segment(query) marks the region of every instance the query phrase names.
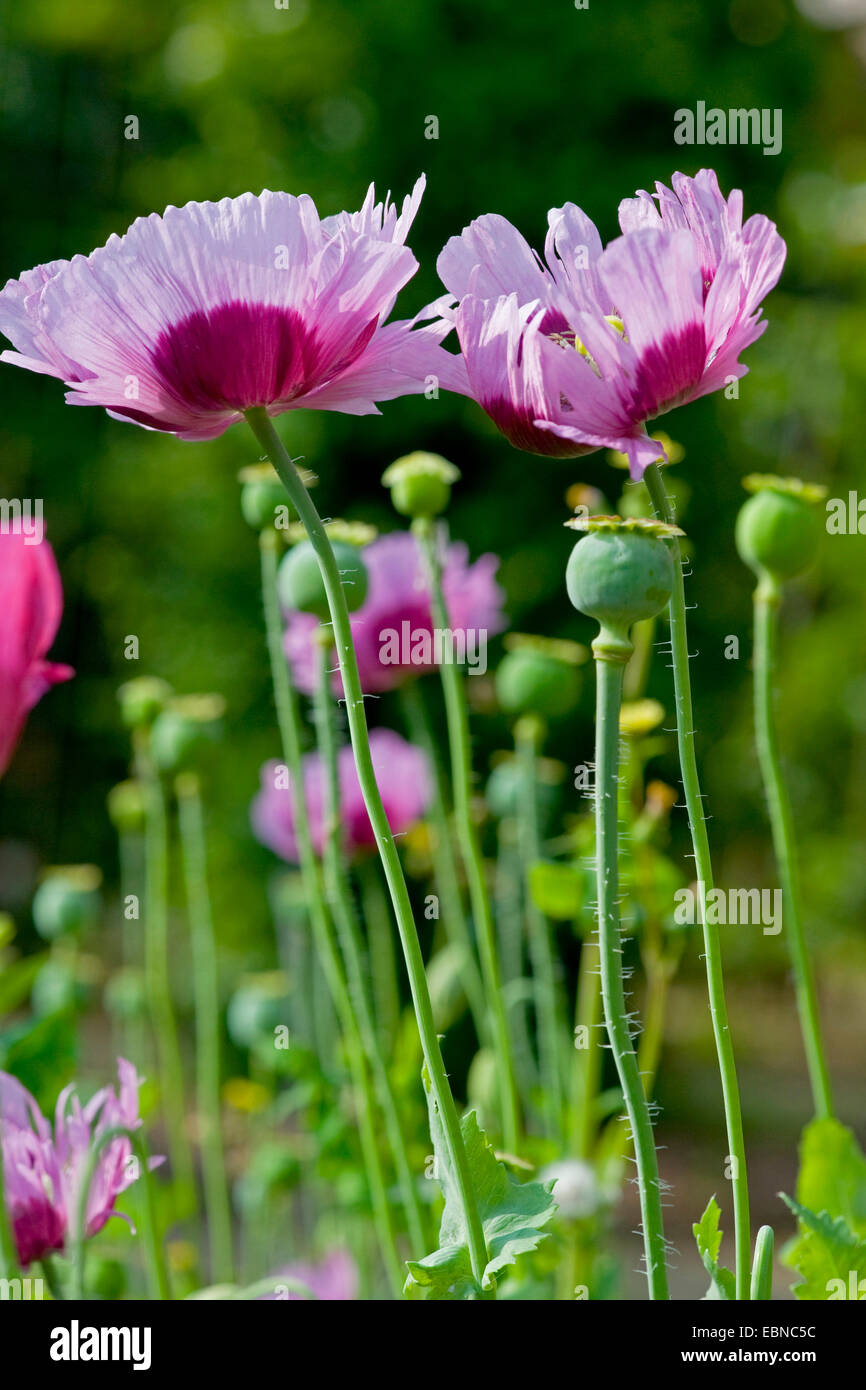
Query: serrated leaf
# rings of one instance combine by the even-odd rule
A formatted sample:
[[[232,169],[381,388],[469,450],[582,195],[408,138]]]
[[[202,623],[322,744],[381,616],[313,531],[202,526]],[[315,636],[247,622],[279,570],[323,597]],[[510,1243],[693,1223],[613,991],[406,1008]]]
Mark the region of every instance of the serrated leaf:
[[[465,1221],[456,1176],[451,1165],[442,1122],[425,1070],[424,1079],[437,1175],[445,1200],[439,1235],[439,1249],[420,1260],[408,1262],[409,1274],[404,1289],[407,1298],[435,1301],[481,1299],[494,1289],[498,1272],[514,1263],[518,1256],[535,1249],[546,1233],[540,1229],[557,1210],[551,1195],[552,1183],[519,1182],[495,1156],[491,1144],[479,1126],[475,1112],[468,1113],[461,1119],[461,1130],[489,1257],[479,1285],[473,1274]]]
[[[700,1221],[692,1226],[698,1250],[705,1268],[711,1279],[710,1288],[705,1296],[705,1300],[734,1300],[736,1292],[736,1282],[733,1274],[726,1267],[718,1265],[718,1256],[720,1251],[723,1233],[720,1227],[721,1210],[713,1195],[708,1203]]]
[[[834,1119],[816,1119],[807,1126],[802,1135],[800,1151],[800,1169],[797,1188],[798,1203],[813,1212],[826,1213],[835,1218],[841,1217],[855,1236],[866,1237],[866,1160],[852,1131]]]
[[[817,1214],[783,1193],[783,1199],[798,1219],[800,1235],[785,1251],[785,1263],[802,1275],[804,1283],[792,1286],[796,1297],[803,1300],[832,1301],[852,1297],[859,1298],[860,1280],[866,1292],[866,1240],[860,1239],[850,1228],[843,1217],[834,1217],[825,1211]]]

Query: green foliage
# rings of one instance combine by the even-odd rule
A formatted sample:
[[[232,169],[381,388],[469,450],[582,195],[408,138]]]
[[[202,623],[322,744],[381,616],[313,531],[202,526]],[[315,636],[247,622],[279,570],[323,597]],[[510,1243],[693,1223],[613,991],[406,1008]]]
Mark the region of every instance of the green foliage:
[[[799,1221],[800,1233],[798,1239],[786,1250],[785,1261],[802,1276],[803,1282],[793,1286],[794,1293],[799,1299],[828,1301],[835,1298],[845,1298],[853,1277],[855,1288],[866,1275],[866,1242],[854,1235],[842,1217],[833,1218],[826,1211],[816,1214],[783,1194],[784,1199]]]
[[[786,1203],[798,1218],[798,1234],[785,1251],[785,1263],[801,1275],[804,1282],[793,1286],[797,1298],[827,1300],[849,1297],[853,1285],[855,1298],[860,1279],[866,1276],[866,1160],[852,1132],[834,1119],[816,1119],[805,1129],[801,1143],[801,1160],[796,1201],[782,1194]]]
[[[557,1209],[549,1191],[553,1184],[517,1181],[497,1158],[473,1111],[462,1118],[461,1128],[487,1246],[488,1260],[479,1286],[473,1275],[466,1231],[456,1178],[451,1166],[443,1126],[425,1073],[429,1119],[437,1176],[445,1201],[440,1227],[438,1250],[420,1260],[408,1262],[409,1273],[404,1291],[408,1299],[437,1301],[482,1299],[496,1288],[496,1274],[514,1263],[519,1255],[534,1250],[545,1235],[541,1229]]]
[[[692,1228],[698,1250],[705,1268],[711,1279],[710,1289],[704,1297],[709,1300],[735,1300],[735,1279],[733,1273],[717,1263],[723,1234],[719,1226],[721,1211],[714,1195],[710,1200],[699,1222],[693,1224]]]
[[[572,865],[540,861],[530,867],[529,876],[529,890],[535,906],[545,915],[559,921],[568,921],[577,918],[585,898],[583,874]]]

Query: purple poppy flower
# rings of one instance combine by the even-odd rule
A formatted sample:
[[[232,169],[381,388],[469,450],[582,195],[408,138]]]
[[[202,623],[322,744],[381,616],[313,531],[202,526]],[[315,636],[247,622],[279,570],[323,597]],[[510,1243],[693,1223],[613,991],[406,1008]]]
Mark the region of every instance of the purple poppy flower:
[[[110,1129],[121,1126],[132,1129],[138,1128],[138,1089],[140,1082],[132,1063],[118,1058],[119,1092],[107,1086],[98,1092],[82,1107],[71,1084],[62,1091],[56,1105],[54,1132],[30,1093],[15,1077],[0,1071],[0,1117],[2,1121],[2,1154],[5,1201],[22,1268],[46,1254],[65,1249],[67,1237],[77,1219],[79,1195],[95,1140]],[[137,1177],[129,1140],[121,1137],[106,1145],[99,1157],[87,1199],[85,1235],[96,1235],[113,1215],[129,1219],[114,1209],[115,1200]],[[163,1160],[151,1159],[153,1167]]]
[[[426,755],[395,732],[385,728],[376,728],[370,732],[370,745],[376,778],[391,830],[397,836],[422,817],[430,804],[432,789]],[[297,863],[298,859],[290,781],[284,764],[272,760],[262,767],[260,790],[252,805],[250,821],[258,840],[288,862]],[[377,846],[361,791],[351,746],[340,747],[338,755],[340,814],[344,850],[350,856]],[[325,835],[324,818],[325,784],[323,766],[318,752],[304,757],[304,788],[312,841],[317,855],[322,853]]]
[[[773,223],[761,215],[742,223],[742,193],[722,197],[714,171],[702,169],[694,179],[675,173],[672,190],[657,183],[654,198],[644,191],[620,204],[621,235],[604,249],[594,223],[572,203],[550,212],[544,263],[505,219],[492,214],[481,218],[444,246],[437,270],[451,295],[434,306],[455,326],[467,369],[462,391],[475,397],[514,446],[539,454],[571,458],[606,446],[627,454],[633,478],[660,456],[660,446],[647,435],[646,422],[676,406],[713,391],[746,374],[738,355],[764,331],[760,303],[781,275],[786,248]]]
[[[358,1271],[354,1260],[348,1251],[339,1249],[328,1252],[318,1263],[296,1262],[280,1270],[276,1277],[301,1281],[320,1301],[355,1301],[358,1296]],[[265,1296],[268,1301],[283,1298],[289,1301],[302,1301],[305,1295],[294,1292],[282,1294],[276,1292]]]
[[[62,612],[63,598],[60,578],[50,545],[44,539],[35,544],[25,535],[3,530],[0,534],[0,775],[8,766],[30,710],[54,684],[67,680],[74,674],[70,666],[48,662],[44,658],[56,635]]]
[[[363,691],[375,694],[395,688],[409,677],[436,668],[438,655],[466,652],[470,654],[485,650],[487,638],[503,630],[506,624],[503,613],[504,594],[495,581],[499,558],[490,553],[469,564],[467,547],[461,542],[450,543],[443,552],[443,585],[451,630],[449,645],[434,640],[429,581],[421,551],[414,536],[408,532],[395,532],[382,536],[365,548],[363,554],[368,576],[368,593],[364,603],[350,618]],[[313,637],[319,620],[303,612],[289,613],[283,645],[298,689],[312,694],[316,678],[316,649]],[[334,690],[342,692],[339,672],[335,670]]]
[[[321,219],[310,197],[269,192],[183,206],[138,219],[122,237],[115,236],[92,254],[38,267],[7,283],[0,296],[0,329],[15,345],[2,359],[62,379],[72,388],[65,399],[72,404],[104,406],[112,416],[193,441],[219,436],[249,408],[263,405],[271,415],[303,407],[357,414],[377,413],[375,402],[422,390],[429,374],[447,386],[454,372],[454,358],[438,346],[445,329],[437,322],[415,329],[416,320],[384,324],[398,293],[418,267],[405,242],[424,189],[422,177],[399,213],[391,203],[376,204],[372,185],[360,212]]]

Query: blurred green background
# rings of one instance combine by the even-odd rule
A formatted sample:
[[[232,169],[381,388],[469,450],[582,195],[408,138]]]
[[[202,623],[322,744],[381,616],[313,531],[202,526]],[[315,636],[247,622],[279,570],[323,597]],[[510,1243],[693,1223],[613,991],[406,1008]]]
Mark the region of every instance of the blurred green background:
[[[397,306],[407,316],[438,293],[434,259],[445,240],[481,212],[500,211],[541,247],[549,208],[573,199],[595,218],[605,239],[616,234],[617,201],[637,189],[711,162],[724,189],[742,187],[747,211],[774,217],[790,247],[784,278],[765,308],[771,327],[750,353],[738,399],[707,398],[660,422],[686,449],[676,473],[692,490],[683,520],[694,547],[691,628],[698,742],[721,884],[776,885],[750,733],[750,580],[732,545],[743,474],[776,471],[826,482],[832,497],[866,491],[866,131],[863,120],[866,8],[809,0],[808,17],[785,0],[707,4],[697,0],[602,0],[523,6],[504,0],[299,0],[132,6],[116,0],[37,0],[3,9],[1,273],[10,277],[43,260],[89,251],[148,211],[268,187],[312,194],[322,214],[359,205],[370,180],[400,199],[424,170],[429,186],[410,241],[422,267]],[[227,698],[226,740],[211,777],[209,829],[225,980],[275,959],[263,883],[272,863],[248,833],[248,807],[262,761],[276,750],[261,623],[255,540],[239,516],[236,471],[257,456],[242,426],[211,444],[192,445],[111,421],[101,411],[66,408],[59,383],[5,367],[0,376],[0,462],[3,496],[42,497],[67,596],[55,654],[79,673],[36,708],[0,794],[0,905],[16,914],[20,950],[36,949],[27,909],[40,866],[93,860],[116,886],[116,848],[104,797],[127,770],[128,744],[117,717],[116,687],[134,674],[159,674],[183,693],[216,690]],[[792,590],[785,611],[781,724],[801,840],[809,932],[818,953],[829,1042],[843,1119],[863,1130],[866,967],[866,641],[863,536],[827,536],[818,567]],[[294,412],[280,421],[286,444],[320,475],[319,510],[395,524],[378,477],[393,457],[419,447],[443,452],[463,469],[449,520],[474,553],[497,551],[513,628],[585,640],[590,634],[564,599],[566,488],[591,481],[616,502],[623,480],[600,454],[573,464],[533,459],[511,450],[472,402],[445,397],[394,401],[377,419]],[[782,939],[736,928],[724,936],[758,1219],[779,1219],[775,1192],[794,1187],[794,1143],[810,1109]],[[721,1112],[697,943],[693,943],[673,993],[660,1090],[660,1137],[684,1230],[714,1189],[727,1208],[719,1151]],[[782,109],[783,149],[773,158],[756,146],[682,148],[673,143],[674,111],[696,105]],[[548,750],[569,768],[591,757],[592,695],[587,689],[577,719],[557,730]],[[474,728],[478,775],[509,738],[506,722],[489,706]],[[669,704],[669,672],[659,655],[650,692]],[[674,783],[677,769],[671,741],[651,771]],[[684,812],[675,812],[676,851],[688,851]],[[140,661],[124,660],[125,637],[139,637]],[[740,637],[740,659],[724,658],[728,636]],[[371,717],[398,719],[386,697]],[[483,682],[469,682],[478,703],[490,705]],[[138,119],[138,139],[125,139],[130,114]],[[111,940],[92,947],[111,958]]]

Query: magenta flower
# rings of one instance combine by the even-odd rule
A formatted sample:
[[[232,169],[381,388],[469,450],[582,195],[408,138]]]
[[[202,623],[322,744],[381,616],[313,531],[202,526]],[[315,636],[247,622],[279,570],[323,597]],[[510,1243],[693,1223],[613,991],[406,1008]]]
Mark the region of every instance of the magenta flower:
[[[119,1094],[109,1087],[99,1090],[83,1108],[70,1084],[58,1097],[53,1134],[32,1095],[15,1077],[0,1071],[0,1118],[2,1122],[2,1154],[5,1201],[22,1268],[46,1254],[63,1249],[77,1219],[79,1196],[95,1140],[114,1127],[138,1128],[138,1078],[133,1064],[118,1058]],[[99,1156],[87,1200],[85,1234],[89,1237],[98,1233],[112,1215],[129,1219],[113,1209],[115,1200],[136,1178],[129,1139],[119,1138],[108,1143]]]
[[[193,441],[219,436],[249,408],[263,405],[271,415],[303,407],[357,414],[377,413],[375,401],[423,390],[429,374],[447,387],[454,373],[454,358],[438,346],[446,328],[436,322],[413,331],[416,320],[384,324],[398,293],[418,267],[405,242],[424,190],[421,178],[399,214],[391,203],[375,204],[372,184],[360,212],[321,219],[310,197],[268,192],[176,208],[138,219],[122,237],[114,236],[93,254],[40,266],[7,283],[0,296],[0,328],[17,350],[3,352],[2,359],[64,380],[69,404],[104,406],[112,416]]]
[[[786,248],[773,223],[759,215],[742,224],[742,194],[737,190],[725,201],[713,170],[701,170],[694,179],[675,173],[672,191],[657,183],[654,198],[644,191],[620,204],[621,235],[604,249],[594,223],[573,203],[551,211],[543,263],[504,217],[485,215],[447,243],[438,260],[439,274],[453,298],[438,301],[445,320],[455,324],[466,367],[462,393],[474,396],[514,446],[539,454],[571,458],[606,446],[627,454],[633,478],[660,456],[660,445],[647,436],[646,422],[676,406],[716,390],[747,372],[738,355],[764,332],[759,305],[781,274]]]
[[[388,728],[376,728],[370,732],[370,745],[376,778],[390,827],[395,835],[401,834],[425,814],[433,793],[425,753]],[[286,861],[297,863],[298,859],[290,780],[285,764],[272,760],[262,767],[260,790],[251,807],[252,828],[258,840]],[[361,792],[351,746],[340,747],[338,755],[340,814],[344,850],[349,856],[376,847],[376,842]],[[316,854],[322,854],[325,838],[324,815],[325,789],[324,769],[318,752],[304,757],[304,786],[311,836]]]
[[[396,687],[408,677],[435,668],[437,654],[451,655],[450,647],[434,641],[429,581],[419,546],[410,532],[395,532],[380,537],[362,551],[369,581],[366,602],[350,617],[362,688],[366,693],[379,693]],[[456,542],[447,546],[443,556],[443,585],[455,652],[465,651],[470,655],[486,652],[486,639],[506,627],[503,611],[504,596],[494,577],[500,560],[494,554],[485,554],[470,565],[466,545]],[[316,650],[313,637],[319,621],[307,613],[290,612],[283,643],[298,689],[312,694],[316,678]],[[335,690],[342,693],[339,672],[335,670]]]
[[[327,1253],[318,1263],[296,1262],[280,1270],[276,1277],[300,1281],[321,1301],[355,1301],[358,1296],[358,1271],[354,1260],[348,1251],[337,1249]],[[305,1295],[289,1291],[284,1297],[290,1301],[302,1301]],[[280,1299],[282,1295],[276,1292],[264,1296],[266,1300]]]
[[[51,547],[45,540],[32,544],[30,537],[0,529],[0,775],[8,766],[30,710],[54,684],[69,679],[74,673],[71,667],[43,660],[56,635],[62,613],[63,599],[60,579]]]

